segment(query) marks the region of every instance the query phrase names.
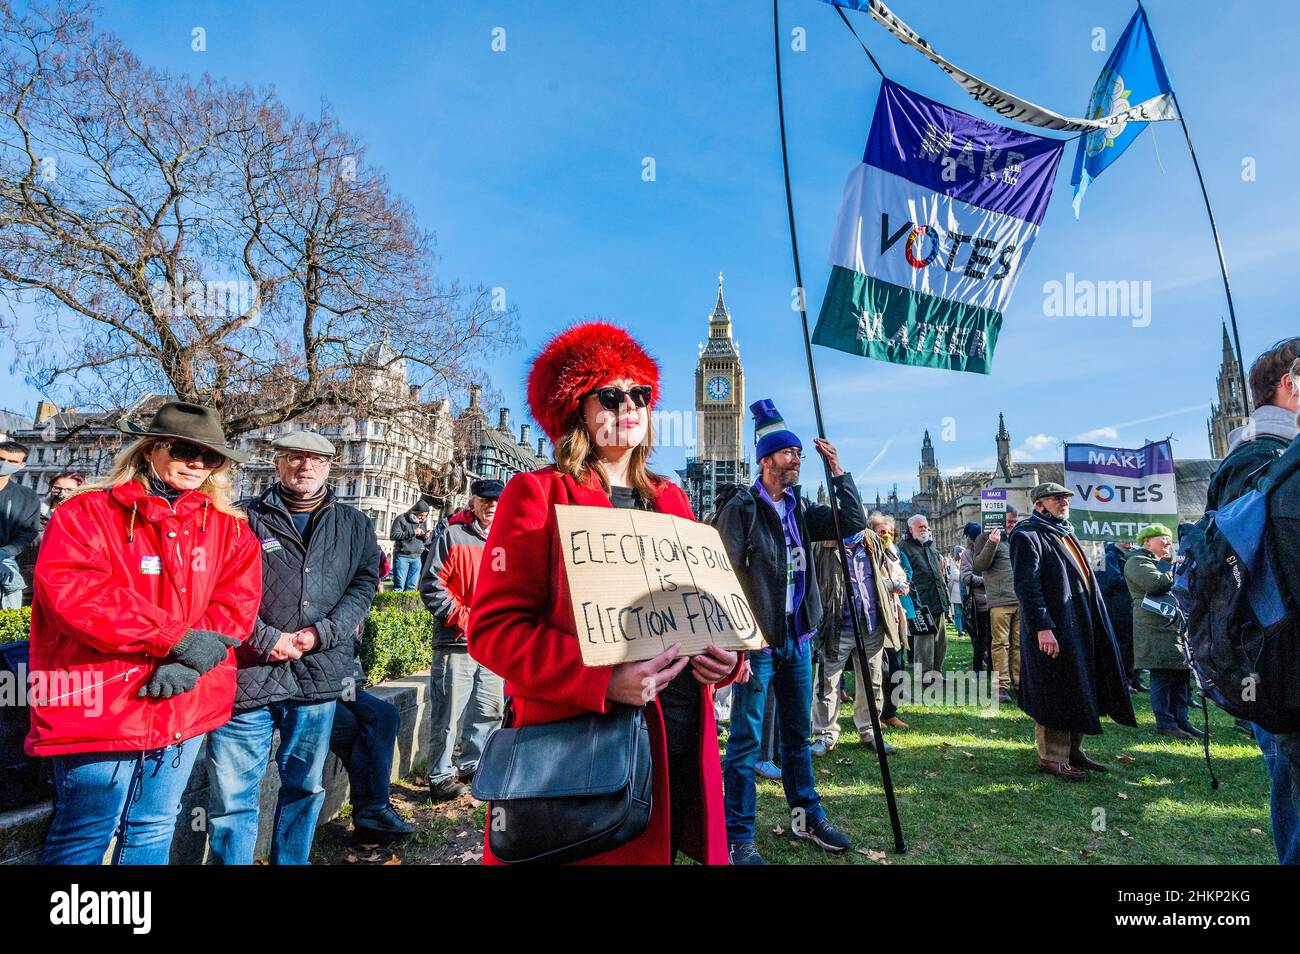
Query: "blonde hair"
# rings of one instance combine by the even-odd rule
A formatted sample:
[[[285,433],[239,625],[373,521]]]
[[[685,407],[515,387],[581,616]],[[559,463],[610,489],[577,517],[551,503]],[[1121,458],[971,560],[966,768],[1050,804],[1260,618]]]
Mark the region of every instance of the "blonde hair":
[[[557,471],[574,477],[582,483],[587,482],[589,473],[594,471],[605,493],[611,493],[611,487],[602,467],[595,466],[599,461],[599,449],[591,439],[579,408],[568,431],[553,446],[553,455]],[[647,414],[647,430],[644,440],[632,450],[628,473],[631,485],[647,503],[653,502],[664,479],[649,470],[648,461],[653,452],[654,436],[652,416]]]
[[[150,435],[141,437],[125,447],[115,455],[109,470],[103,477],[86,483],[75,491],[74,495],[96,490],[108,490],[133,480],[137,481],[147,488],[149,484],[150,466],[146,455],[158,445],[171,438]],[[208,496],[214,509],[240,520],[246,520],[246,514],[236,506],[233,484],[233,461],[227,457],[223,464],[211,472],[197,490]]]

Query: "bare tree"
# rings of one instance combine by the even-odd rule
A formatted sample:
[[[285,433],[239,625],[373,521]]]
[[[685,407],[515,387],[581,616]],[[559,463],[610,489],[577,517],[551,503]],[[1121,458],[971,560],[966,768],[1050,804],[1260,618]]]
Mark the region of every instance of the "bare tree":
[[[18,366],[41,391],[57,389],[81,405],[117,409],[154,390],[217,407],[232,435],[288,420],[321,406],[347,405],[356,416],[385,415],[459,392],[476,376],[480,357],[516,343],[516,316],[482,289],[444,282],[436,276],[433,235],[419,228],[409,206],[393,194],[381,171],[367,163],[363,141],[343,128],[326,105],[312,119],[290,113],[271,91],[177,76],[143,65],[115,36],[95,32],[88,7],[68,4],[16,13],[8,0],[0,0],[0,292],[12,310],[30,308],[35,331],[17,338]],[[368,368],[390,366],[402,361],[422,393],[375,389]]]

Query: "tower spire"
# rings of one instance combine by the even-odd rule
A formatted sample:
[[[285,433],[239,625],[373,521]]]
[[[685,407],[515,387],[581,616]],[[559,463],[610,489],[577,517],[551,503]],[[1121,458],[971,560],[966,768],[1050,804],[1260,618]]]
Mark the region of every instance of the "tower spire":
[[[723,273],[719,272],[718,277],[718,287],[716,303],[711,318],[712,321],[730,321],[730,316],[724,302],[723,288],[724,280]]]

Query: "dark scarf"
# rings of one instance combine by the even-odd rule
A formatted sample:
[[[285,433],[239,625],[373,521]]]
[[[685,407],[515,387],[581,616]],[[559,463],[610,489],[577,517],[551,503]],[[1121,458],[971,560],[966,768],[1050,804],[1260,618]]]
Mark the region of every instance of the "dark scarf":
[[[281,483],[277,483],[277,492],[288,513],[300,513],[314,511],[324,502],[327,492],[327,485],[323,484],[315,494],[309,495],[298,494],[291,490]]]
[[[1063,537],[1074,535],[1074,527],[1068,522],[1044,512],[1034,509],[1025,522],[1032,523]]]
[[[149,478],[149,494],[161,497],[169,503],[173,503],[184,493],[183,489],[178,489],[158,478],[150,467]]]

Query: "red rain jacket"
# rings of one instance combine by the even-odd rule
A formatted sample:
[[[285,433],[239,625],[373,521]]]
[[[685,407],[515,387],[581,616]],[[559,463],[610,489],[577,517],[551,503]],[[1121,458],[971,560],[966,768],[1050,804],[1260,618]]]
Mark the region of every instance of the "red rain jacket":
[[[496,509],[471,606],[468,639],[470,655],[505,680],[505,692],[512,700],[515,727],[539,724],[593,712],[608,712],[605,694],[613,667],[588,667],[583,664],[564,569],[553,505],[613,506],[593,474],[585,485],[551,467],[510,479]],[[728,864],[721,770],[711,687],[701,686],[699,745],[702,807],[686,828],[681,849],[705,864]],[[664,725],[658,699],[646,707],[653,759],[653,808],[646,832],[618,849],[584,860],[583,864],[667,864],[671,862],[667,754]],[[694,520],[688,499],[677,485],[664,481],[654,502],[655,511]],[[484,863],[494,862],[490,848],[485,846]],[[735,678],[735,670],[717,686],[723,686]]]
[[[225,724],[231,717],[237,670],[232,655],[200,678],[194,689],[168,699],[140,698],[137,694],[172,648],[191,629],[207,629],[243,640],[251,633],[261,596],[261,550],[246,522],[216,510],[203,492],[187,491],[172,504],[132,480],[106,491],[90,491],[75,496],[54,510],[43,539],[36,567],[30,643],[31,727],[24,746],[29,755],[150,750],[193,738]]]

